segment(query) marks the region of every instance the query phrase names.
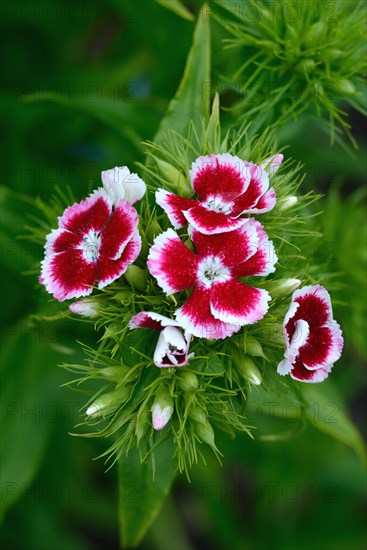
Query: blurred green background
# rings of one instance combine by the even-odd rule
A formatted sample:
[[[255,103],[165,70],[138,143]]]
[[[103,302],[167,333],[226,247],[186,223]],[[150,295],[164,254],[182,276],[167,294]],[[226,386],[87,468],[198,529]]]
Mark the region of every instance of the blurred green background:
[[[68,185],[80,199],[99,183],[100,170],[144,160],[143,140],[152,139],[169,102],[179,85],[192,39],[194,22],[183,19],[152,0],[132,1],[29,0],[24,2],[5,0],[1,3],[2,73],[1,270],[2,434],[2,547],[9,550],[88,550],[118,547],[116,471],[104,472],[104,462],[92,460],[107,448],[108,441],[73,438],[69,434],[79,420],[78,412],[86,396],[61,387],[68,379],[68,374],[56,366],[64,361],[77,362],[83,360],[76,340],[93,343],[94,337],[89,325],[68,320],[32,322],[30,314],[44,309],[48,301],[38,283],[34,267],[42,258],[42,249],[20,237],[38,213],[28,196],[51,199],[57,186],[64,190]],[[165,550],[207,549],[362,550],[365,546],[365,470],[350,449],[309,427],[301,435],[286,441],[264,442],[241,435],[233,441],[222,435],[218,443],[224,454],[222,468],[208,452],[206,465],[194,467],[190,485],[184,477],[176,481],[172,494],[140,548]],[[331,287],[336,318],[342,326],[346,338],[345,351],[332,376],[354,421],[364,432],[366,388],[364,361],[366,357],[366,225],[365,210],[366,140],[362,115],[349,111],[359,148],[352,158],[305,118],[284,126],[279,137],[281,145],[290,145],[286,153],[305,164],[304,192],[312,189],[325,194],[317,209],[325,211],[312,223],[325,234],[323,240],[315,242],[314,261],[336,277]],[[226,58],[221,47],[222,28],[213,21],[212,32],[214,83],[219,83]],[[201,2],[186,2],[193,15],[198,13]],[[263,419],[271,432],[273,418]],[[224,121],[230,125],[230,113],[223,112]],[[132,483],[131,502],[138,497]]]

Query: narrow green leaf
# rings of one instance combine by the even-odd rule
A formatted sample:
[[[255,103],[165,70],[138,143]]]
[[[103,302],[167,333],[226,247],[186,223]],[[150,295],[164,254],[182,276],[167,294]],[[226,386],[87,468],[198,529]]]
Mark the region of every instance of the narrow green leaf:
[[[187,9],[183,3],[178,0],[156,0],[157,3],[170,10],[182,18],[189,21],[193,21],[194,17],[192,13]]]
[[[117,102],[113,97],[102,97],[96,102],[89,102],[83,97],[79,97],[71,98],[64,95],[58,94],[52,101],[62,106],[75,109],[95,118],[112,128],[125,139],[129,140],[139,151],[141,147],[140,143],[142,139],[139,132],[145,131],[146,121],[151,119],[152,111],[141,104],[127,103]],[[28,103],[39,102],[47,102],[48,97],[53,98],[52,91],[44,91],[41,93],[31,93],[24,96],[23,100]]]
[[[3,335],[6,341],[2,348],[1,358],[2,366],[2,390],[1,394],[2,404],[2,436],[4,443],[1,447],[0,457],[1,471],[1,513],[4,514],[24,493],[25,488],[29,487],[38,471],[47,451],[48,440],[55,423],[53,418],[58,392],[55,382],[55,374],[54,367],[65,358],[62,353],[56,352],[49,346],[45,345],[45,341],[40,332],[28,330],[24,322],[16,326],[7,325]]]
[[[177,464],[173,456],[174,449],[171,441],[166,440],[158,446],[153,452],[142,465],[138,450],[133,450],[128,457],[124,456],[118,460],[119,471],[119,504],[120,535],[122,547],[127,548],[136,547],[143,538],[159,512],[164,501],[168,494],[177,470]]]
[[[353,449],[357,454],[363,463],[366,459],[365,447],[361,435],[356,427],[348,417],[342,406],[342,400],[336,389],[330,380],[328,380],[319,385],[304,384],[301,389],[302,394],[306,404],[306,415],[311,424],[319,430],[342,442]]]
[[[203,117],[207,123],[209,118],[210,96],[210,22],[208,18],[204,16],[203,9],[199,14],[193,38],[193,43],[189,53],[183,77],[175,96],[170,103],[166,114],[160,125],[159,129],[154,139],[155,143],[162,143],[166,132],[172,130],[186,137],[191,120],[198,128]]]

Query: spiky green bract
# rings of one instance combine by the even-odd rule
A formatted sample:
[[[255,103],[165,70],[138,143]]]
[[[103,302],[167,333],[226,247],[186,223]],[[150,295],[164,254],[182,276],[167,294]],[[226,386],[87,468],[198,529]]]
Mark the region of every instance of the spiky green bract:
[[[95,289],[92,296],[98,303],[98,315],[91,320],[83,319],[94,324],[99,340],[97,348],[84,346],[86,357],[85,365],[63,365],[78,376],[68,385],[91,394],[82,412],[84,419],[77,431],[85,437],[108,437],[113,444],[103,455],[109,467],[120,457],[137,447],[143,462],[161,442],[169,438],[174,445],[174,457],[180,470],[189,475],[190,468],[202,455],[202,444],[208,445],[219,459],[220,455],[215,438],[216,430],[222,430],[233,436],[239,431],[252,435],[254,426],[246,417],[246,405],[263,387],[273,389],[268,380],[277,379],[276,367],[284,352],[282,323],[289,306],[289,296],[285,280],[299,278],[304,285],[314,281],[312,271],[304,254],[305,250],[314,248],[317,234],[312,229],[310,204],[318,197],[309,194],[304,197],[300,196],[301,167],[288,159],[270,179],[277,194],[277,203],[272,211],[261,216],[261,222],[274,244],[279,259],[276,272],[269,277],[246,278],[246,283],[275,292],[268,312],[262,321],[244,328],[234,336],[223,341],[194,339],[189,348],[195,355],[184,368],[157,368],[152,361],[158,338],[157,331],[142,329],[129,330],[128,322],[139,311],[153,311],[174,319],[174,312],[188,299],[187,291],[167,297],[147,270],[147,257],[154,238],[170,225],[166,215],[154,202],[154,193],[158,186],[193,196],[189,180],[189,170],[193,161],[202,154],[227,152],[258,164],[278,152],[273,132],[256,135],[244,124],[239,131],[221,135],[218,96],[215,96],[210,121],[198,128],[191,123],[188,136],[181,136],[173,131],[166,134],[160,145],[147,143],[149,159],[142,173],[148,187],[148,193],[137,206],[140,221],[139,230],[142,237],[142,250],[138,259],[125,275],[101,291]],[[172,414],[167,424],[160,430],[154,430],[152,423],[152,406],[163,389],[172,406]],[[184,227],[178,232],[188,246],[193,246]],[[298,200],[286,209],[282,206],[290,196],[298,196]],[[43,239],[50,228],[43,227]],[[54,212],[48,222],[53,223]],[[289,387],[282,380],[281,387]]]
[[[224,42],[227,48],[234,48],[242,54],[243,61],[234,73],[224,76],[224,85],[238,94],[239,100],[234,107],[235,116],[248,121],[255,118],[258,129],[273,124],[277,126],[306,113],[315,116],[315,123],[330,132],[332,142],[346,134],[355,146],[350,130],[346,104],[366,115],[366,43],[365,39],[366,11],[364,1],[348,2],[343,0],[330,3],[311,0],[301,0],[294,2],[282,0],[273,3],[260,0],[241,2],[217,0],[216,19],[234,36]]]

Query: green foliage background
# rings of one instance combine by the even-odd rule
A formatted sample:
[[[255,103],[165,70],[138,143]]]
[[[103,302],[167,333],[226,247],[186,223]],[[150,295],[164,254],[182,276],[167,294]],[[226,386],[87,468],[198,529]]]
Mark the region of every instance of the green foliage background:
[[[1,33],[7,47],[3,50],[1,219],[2,305],[2,419],[1,476],[4,548],[46,550],[118,548],[117,471],[103,472],[103,462],[91,460],[108,448],[105,440],[81,440],[67,435],[79,420],[78,411],[87,397],[59,386],[68,382],[68,374],[56,366],[63,362],[82,362],[78,340],[92,344],[95,338],[88,324],[59,320],[32,321],[31,315],[51,307],[34,273],[34,265],[42,259],[42,249],[19,238],[38,213],[33,200],[37,195],[48,201],[54,196],[56,185],[64,191],[69,188],[80,199],[98,184],[101,169],[144,161],[145,147],[140,143],[153,138],[169,103],[179,86],[192,40],[194,22],[202,2],[185,2],[189,12],[178,2],[130,1],[108,0],[104,1],[2,2]],[[361,550],[365,545],[363,514],[365,479],[364,466],[347,446],[309,426],[295,437],[283,441],[281,436],[295,428],[290,414],[287,422],[270,414],[256,415],[252,420],[261,435],[281,434],[252,441],[244,434],[233,440],[221,434],[219,444],[224,454],[223,469],[208,451],[205,464],[193,468],[190,484],[180,478],[141,547],[174,550],[202,548],[269,549]],[[330,404],[342,402],[362,431],[366,381],[362,363],[366,357],[366,234],[364,177],[366,145],[360,114],[346,106],[359,147],[352,156],[337,144],[333,145],[311,117],[303,116],[279,128],[279,145],[289,145],[286,154],[305,164],[304,190],[325,193],[316,210],[324,211],[311,223],[325,235],[311,250],[309,271],[319,265],[333,297],[335,316],[345,332],[345,351],[332,376],[339,395],[327,395],[325,409],[309,411],[316,423],[321,418],[331,431],[343,423],[338,415],[335,419]],[[239,67],[243,62],[243,51],[223,51],[221,39],[226,37],[221,21],[212,20],[213,80],[203,91],[203,101],[218,88],[224,104],[229,100],[228,90],[221,85],[226,66]],[[139,514],[139,487],[133,479],[126,478],[123,507]],[[233,111],[222,111],[225,126],[235,122]]]

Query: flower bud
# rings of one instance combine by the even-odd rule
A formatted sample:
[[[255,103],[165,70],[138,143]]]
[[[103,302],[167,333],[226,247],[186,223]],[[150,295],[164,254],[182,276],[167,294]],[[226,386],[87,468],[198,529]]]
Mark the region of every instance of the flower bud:
[[[124,199],[131,204],[134,204],[142,198],[146,190],[146,185],[137,174],[133,173],[125,166],[123,167],[117,167],[102,172],[101,176],[104,188],[108,196],[114,205],[116,205],[120,199]]]
[[[242,359],[241,366],[241,373],[248,382],[253,385],[260,385],[262,381],[262,377],[260,372],[254,362],[249,356],[245,355]]]
[[[290,196],[285,199],[280,200],[278,203],[278,207],[281,212],[282,212],[286,211],[292,207],[296,204],[298,200],[296,196]]]
[[[213,448],[216,449],[214,432],[212,427],[208,420],[207,420],[203,423],[197,422],[195,425],[195,431],[198,436],[200,440],[207,444]]]
[[[181,373],[177,379],[177,383],[178,385],[183,391],[188,392],[193,390],[197,388],[198,386],[198,380],[197,376],[193,373],[185,372]]]
[[[87,416],[99,417],[101,416],[105,417],[115,412],[119,407],[123,403],[129,398],[132,388],[131,384],[119,389],[105,393],[95,400],[92,405],[90,405],[86,411]]]
[[[84,299],[71,303],[68,308],[75,314],[80,315],[86,317],[93,317],[97,316],[100,307],[99,303],[95,300],[89,299]]]
[[[180,195],[186,196],[191,194],[192,190],[190,186],[187,181],[186,177],[178,170],[172,165],[161,159],[155,158],[158,170],[171,190]]]
[[[198,423],[205,424],[207,421],[207,416],[203,409],[200,407],[196,405],[191,405],[189,409],[188,415],[190,419],[191,419]]]
[[[153,404],[152,409],[152,422],[154,430],[160,430],[164,428],[167,424],[172,416],[174,403],[172,398],[166,389],[161,388],[158,392]]]
[[[309,47],[313,47],[319,43],[320,43],[322,37],[326,29],[326,26],[322,20],[320,20],[313,24],[306,33],[304,37],[304,41],[307,46]]]
[[[157,220],[153,219],[149,222],[149,223],[146,228],[146,234],[145,232],[146,239],[150,244],[153,243],[154,239],[161,233],[162,233],[162,229],[160,225]]]
[[[292,293],[300,286],[301,282],[298,278],[291,278],[275,281],[270,285],[269,291],[273,299],[274,298],[279,297],[286,296]]]
[[[117,367],[108,367],[104,368],[99,371],[102,377],[111,382],[117,383],[120,380],[121,376],[121,367],[115,366]]]
[[[340,95],[355,95],[356,93],[356,88],[353,82],[347,79],[341,79],[337,84],[337,93]]]
[[[146,273],[142,269],[135,265],[130,265],[127,269],[124,275],[129,284],[134,288],[139,291],[143,291],[146,289],[147,283]]]
[[[298,72],[305,73],[305,72],[308,73],[312,71],[316,68],[316,63],[313,59],[309,58],[311,59],[303,59],[297,66],[297,68]]]
[[[257,357],[261,357],[266,358],[261,345],[254,337],[248,334],[246,334],[246,339],[245,350],[244,350],[246,354]]]

